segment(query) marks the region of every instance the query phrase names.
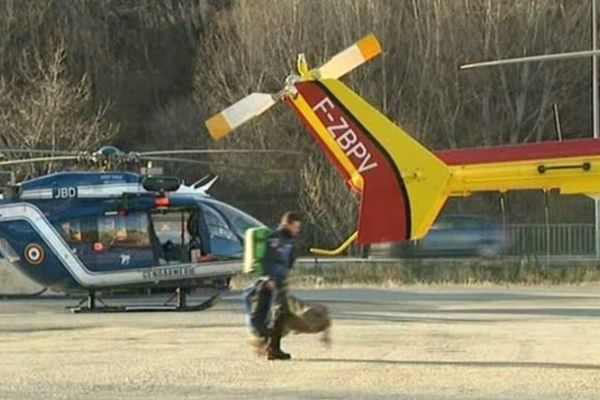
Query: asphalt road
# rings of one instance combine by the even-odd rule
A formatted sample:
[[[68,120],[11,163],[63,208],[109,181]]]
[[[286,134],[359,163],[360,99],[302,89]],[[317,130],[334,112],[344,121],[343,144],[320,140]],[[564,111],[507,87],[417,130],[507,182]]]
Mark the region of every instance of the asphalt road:
[[[241,302],[236,294],[229,296],[211,310],[195,313],[158,313],[73,315],[63,308],[76,302],[72,299],[13,300],[0,302],[0,399],[236,399],[240,398],[297,399],[594,399],[600,398],[600,288],[591,287],[515,288],[427,288],[410,287],[396,290],[354,289],[298,291],[299,297],[325,303],[334,314],[333,345],[327,349],[315,335],[298,335],[284,339],[284,348],[295,356],[291,362],[269,362],[254,355],[247,343]]]

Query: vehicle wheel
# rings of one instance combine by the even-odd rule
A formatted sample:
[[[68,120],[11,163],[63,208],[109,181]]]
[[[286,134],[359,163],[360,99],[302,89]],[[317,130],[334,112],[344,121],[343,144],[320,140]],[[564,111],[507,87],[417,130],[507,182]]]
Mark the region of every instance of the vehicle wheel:
[[[495,244],[491,243],[481,243],[477,251],[479,255],[480,256],[484,258],[495,258],[499,256],[500,252],[499,246]]]

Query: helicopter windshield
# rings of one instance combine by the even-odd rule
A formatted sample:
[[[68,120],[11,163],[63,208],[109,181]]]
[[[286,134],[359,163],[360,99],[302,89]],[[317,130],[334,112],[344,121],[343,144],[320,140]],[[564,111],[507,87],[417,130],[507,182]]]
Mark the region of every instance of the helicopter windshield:
[[[237,235],[241,238],[243,238],[247,229],[257,227],[264,227],[264,224],[251,216],[227,204],[214,200],[205,200],[205,202],[218,210],[227,219]]]

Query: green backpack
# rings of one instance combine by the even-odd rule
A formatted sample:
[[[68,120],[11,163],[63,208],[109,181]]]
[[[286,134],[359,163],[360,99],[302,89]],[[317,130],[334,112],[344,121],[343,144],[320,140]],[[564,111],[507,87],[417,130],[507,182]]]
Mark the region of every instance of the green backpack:
[[[264,264],[267,248],[267,241],[273,231],[266,227],[259,227],[247,229],[245,233],[244,250],[244,264],[243,273],[252,273],[257,276],[261,276],[264,271]]]

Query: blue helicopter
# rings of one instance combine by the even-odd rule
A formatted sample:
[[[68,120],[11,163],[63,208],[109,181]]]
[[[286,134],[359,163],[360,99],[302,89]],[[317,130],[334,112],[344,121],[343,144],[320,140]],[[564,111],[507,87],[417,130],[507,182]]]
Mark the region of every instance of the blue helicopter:
[[[66,292],[82,292],[88,295],[74,308],[73,312],[96,311],[140,311],[148,309],[159,311],[193,311],[208,308],[217,300],[220,293],[227,288],[230,278],[242,270],[243,238],[247,228],[264,226],[261,222],[240,210],[206,194],[217,178],[187,186],[178,178],[153,175],[152,168],[143,168],[142,173],[110,171],[111,167],[155,161],[196,161],[161,157],[164,152],[124,153],[112,146],[106,146],[93,153],[53,152],[47,157],[2,161],[0,165],[12,165],[34,161],[73,160],[102,166],[102,172],[59,172],[7,186],[0,202],[0,254],[13,266],[38,283],[49,288]],[[147,308],[99,306],[96,301],[96,292],[130,288],[173,288],[177,303]],[[187,305],[186,295],[192,288],[209,286],[216,289],[218,293],[199,305]],[[207,153],[220,150],[184,150],[167,152],[180,154]]]

